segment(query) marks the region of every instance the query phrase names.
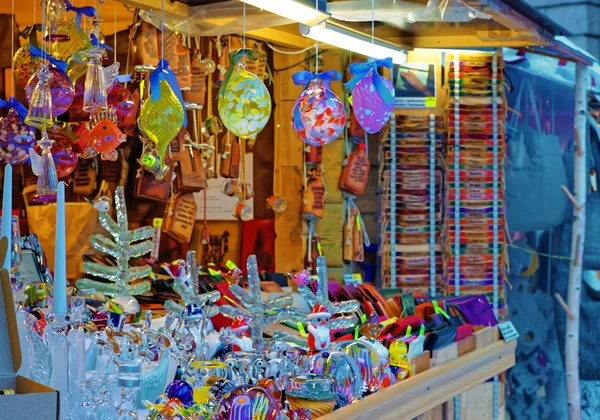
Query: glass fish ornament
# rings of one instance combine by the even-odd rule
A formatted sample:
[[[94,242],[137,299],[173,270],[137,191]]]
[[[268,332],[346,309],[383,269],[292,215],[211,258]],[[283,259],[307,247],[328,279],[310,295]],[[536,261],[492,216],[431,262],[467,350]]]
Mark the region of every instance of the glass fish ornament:
[[[60,29],[64,26],[67,20],[66,11],[67,13],[66,6],[63,0],[47,0],[46,7],[46,14],[47,22],[45,40],[51,42],[64,42],[69,41],[70,37],[69,34],[61,33]]]
[[[29,149],[29,153],[33,172],[38,177],[36,185],[36,193],[32,201],[44,203],[47,202],[55,202],[57,193],[58,178],[54,161],[51,151],[53,143],[44,130],[41,140],[37,143],[40,149],[40,155],[33,148]]]
[[[231,133],[243,139],[255,138],[266,125],[271,114],[272,104],[270,95],[262,80],[246,69],[243,62],[238,62],[230,76],[224,82],[218,96],[218,111],[222,122]]]
[[[120,144],[126,142],[126,137],[113,122],[107,119],[104,119],[96,124],[89,134],[90,142],[89,140],[87,148],[93,148],[96,154],[100,153],[102,160],[107,160],[116,161],[118,158],[118,153],[116,149]]]
[[[351,73],[356,75],[344,85],[352,89],[351,99],[354,113],[358,123],[366,133],[372,134],[380,131],[388,121],[393,112],[395,101],[394,102],[395,89],[392,83],[387,79],[378,74],[378,66],[382,66],[392,68],[393,64],[391,58],[381,60],[371,61],[364,63],[355,63],[351,64],[349,69]]]
[[[107,89],[113,82],[119,67],[119,62],[115,63],[105,68],[102,67],[102,56],[103,50],[98,47],[93,47],[89,52],[89,59],[85,82],[83,105],[82,109],[86,112],[91,113],[107,110]]]
[[[68,110],[72,103],[75,95],[75,91],[72,83],[68,76],[64,71],[52,64],[51,63],[48,67],[51,77],[49,84],[52,97],[52,116],[56,117],[63,114]],[[31,103],[34,89],[37,85],[39,80],[36,73],[30,80],[25,88],[26,100]]]
[[[297,135],[306,143],[313,146],[322,146],[328,144],[340,136],[345,126],[346,120],[346,113],[345,108],[341,100],[329,87],[332,80],[339,80],[341,76],[340,72],[330,71],[318,74],[314,74],[307,71],[303,71],[293,75],[295,85],[304,84],[305,88],[296,101],[292,113],[292,126]]]
[[[142,105],[139,118],[139,126],[150,140],[155,143],[162,163],[164,159],[168,147],[171,142],[178,134],[184,123],[184,110],[179,99],[173,91],[168,81],[164,79],[159,81],[159,93],[151,91],[150,96]],[[157,95],[160,99],[154,100]]]
[[[28,150],[35,144],[35,130],[31,127],[25,124],[24,119],[27,115],[27,109],[14,98],[11,98],[7,101],[0,100],[0,107],[9,107],[10,109],[7,115],[0,120],[0,162],[13,165],[25,163],[29,158]]]
[[[47,65],[43,65],[36,74],[38,81],[31,95],[31,99],[29,101],[29,109],[28,114],[25,120],[26,124],[42,129],[52,127],[54,124],[52,110],[52,95],[49,82],[52,77]]]

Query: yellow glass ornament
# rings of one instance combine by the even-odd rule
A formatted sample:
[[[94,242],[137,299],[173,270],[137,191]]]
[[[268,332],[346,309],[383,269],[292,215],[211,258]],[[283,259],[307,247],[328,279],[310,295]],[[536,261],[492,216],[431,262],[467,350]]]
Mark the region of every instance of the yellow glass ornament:
[[[26,87],[30,79],[37,71],[41,65],[41,58],[30,55],[30,43],[26,41],[16,52],[13,58],[13,66],[14,76],[17,84],[23,88]]]
[[[163,79],[160,82],[160,100],[152,101],[152,91],[149,98],[143,104],[140,112],[139,123],[140,127],[144,132],[148,138],[152,140],[157,146],[161,160],[161,166],[164,166],[164,159],[168,145],[178,134],[184,123],[184,110],[180,102],[167,81]]]
[[[241,138],[246,139],[254,137],[265,127],[269,119],[272,107],[271,98],[267,89],[263,82],[255,75],[245,69],[243,63],[239,63],[218,98],[218,109],[221,120],[231,133]]]
[[[82,28],[78,29],[75,16],[67,24],[59,29],[59,33],[69,36],[70,40],[66,42],[54,43],[52,45],[52,56],[63,61],[68,61],[76,51],[91,49],[92,45],[89,38],[89,31]]]

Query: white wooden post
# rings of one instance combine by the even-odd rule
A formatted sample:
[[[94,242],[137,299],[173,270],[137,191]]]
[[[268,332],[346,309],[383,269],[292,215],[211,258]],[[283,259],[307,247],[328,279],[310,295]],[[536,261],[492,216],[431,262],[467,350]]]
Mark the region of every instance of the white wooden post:
[[[587,191],[586,164],[586,158],[588,91],[588,67],[584,64],[576,63],[575,94],[575,136],[576,146],[574,168],[574,195],[579,206],[574,206],[571,254],[572,260],[569,273],[568,294],[568,307],[573,317],[567,317],[566,334],[566,348],[565,350],[568,406],[569,420],[581,420],[581,404],[579,380],[579,341],[580,303],[583,253],[585,241],[585,207]]]

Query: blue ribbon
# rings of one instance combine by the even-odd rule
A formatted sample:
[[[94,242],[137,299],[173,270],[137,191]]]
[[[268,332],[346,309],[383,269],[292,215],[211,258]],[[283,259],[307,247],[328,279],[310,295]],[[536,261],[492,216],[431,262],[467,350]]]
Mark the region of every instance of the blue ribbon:
[[[331,70],[325,72],[317,73],[311,73],[310,71],[304,70],[291,75],[295,85],[302,85],[306,86],[311,80],[318,79],[325,81],[336,81],[342,79],[342,75],[339,71]]]
[[[391,69],[393,66],[392,58],[384,58],[386,59],[375,60],[371,59],[367,62],[355,63],[350,64],[349,69],[350,73],[355,75],[351,80],[343,85],[350,89],[354,88],[358,82],[368,75],[371,70],[373,73],[373,83],[377,91],[386,104],[390,105],[394,101],[394,97],[385,85],[383,77],[380,76],[378,72],[378,66],[383,66]]]
[[[30,44],[29,50],[32,57],[39,57],[43,59],[46,59],[52,64],[64,72],[65,72],[67,67],[67,63],[63,61],[57,59],[45,53],[38,48]]]
[[[15,110],[19,116],[20,117],[21,117],[24,121],[27,116],[28,112],[24,105],[19,102],[16,98],[12,97],[10,97],[7,101],[0,99],[0,108],[11,108]]]
[[[236,51],[229,54],[229,66],[223,81],[221,87],[217,96],[225,97],[225,89],[233,72],[236,65],[243,57],[243,56],[247,56],[249,60],[254,61],[260,57],[260,53],[254,50],[250,49],[240,49]]]
[[[90,34],[90,40],[93,46],[97,48],[108,49],[106,50],[113,51],[113,49],[107,45],[103,43],[100,43],[98,39],[94,34]]]
[[[76,21],[79,32],[81,28],[81,20],[83,15],[90,17],[94,17],[96,14],[96,10],[93,6],[76,7],[71,4],[68,0],[64,0],[66,7],[66,11],[73,11],[77,13]]]
[[[161,59],[157,67],[150,75],[150,92],[151,100],[154,102],[160,99],[160,80],[166,80],[169,85],[179,100],[184,111],[184,118],[183,127],[187,127],[187,118],[184,100],[175,75],[170,68],[167,60]]]

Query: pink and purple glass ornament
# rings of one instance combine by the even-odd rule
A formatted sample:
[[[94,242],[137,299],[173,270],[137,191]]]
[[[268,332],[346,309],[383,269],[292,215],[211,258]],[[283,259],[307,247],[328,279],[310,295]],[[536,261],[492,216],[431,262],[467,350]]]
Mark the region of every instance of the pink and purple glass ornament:
[[[29,158],[29,148],[33,147],[35,140],[35,129],[25,124],[21,113],[9,103],[15,98],[12,98],[8,101],[0,101],[8,107],[11,107],[7,115],[0,120],[0,163],[15,165],[25,163]],[[27,110],[23,108],[25,118],[27,114]],[[19,103],[18,105],[23,106]]]
[[[50,72],[52,76],[48,82],[50,87],[52,98],[52,114],[54,118],[61,115],[68,110],[72,103],[75,95],[75,91],[71,81],[65,72],[56,66],[51,64],[49,67]],[[31,78],[25,88],[26,98],[28,102],[30,102],[34,89],[38,82],[37,72]]]
[[[48,133],[48,138],[54,142],[51,147],[51,152],[54,162],[58,179],[64,178],[70,175],[76,167],[78,162],[78,156],[73,150],[73,142],[66,136],[56,129]],[[35,149],[41,155],[41,150],[38,144]]]
[[[305,71],[293,74],[294,83],[298,85],[304,84],[305,88],[296,101],[292,113],[292,127],[299,137],[306,143],[313,146],[323,146],[335,140],[343,131],[346,121],[346,114],[344,106],[340,98],[329,88],[331,80],[339,80],[342,75],[338,72],[332,71],[316,74]]]
[[[385,78],[380,76],[377,71],[378,66],[392,67],[392,63],[391,59],[385,59],[383,60],[371,61],[364,63],[354,63],[350,65],[350,72],[356,76],[344,85],[352,89],[352,104],[354,113],[358,123],[367,133],[371,134],[379,132],[386,124],[393,112],[395,88],[391,82]]]
[[[123,85],[115,81],[108,89],[107,104],[114,109],[117,121],[116,120],[117,125],[123,132],[130,133],[134,133],[137,124],[136,120],[137,108],[132,93],[127,90]]]

